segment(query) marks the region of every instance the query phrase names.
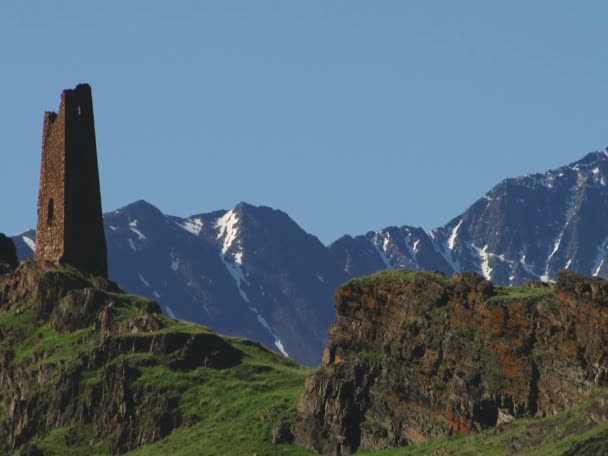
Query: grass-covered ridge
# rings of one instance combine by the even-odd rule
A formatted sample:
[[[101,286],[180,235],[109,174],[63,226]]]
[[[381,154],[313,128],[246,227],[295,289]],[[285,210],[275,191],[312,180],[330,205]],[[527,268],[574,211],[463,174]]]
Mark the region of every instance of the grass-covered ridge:
[[[169,394],[181,394],[183,399],[182,412],[186,415],[196,416],[201,421],[192,426],[177,429],[165,440],[134,451],[128,454],[139,455],[174,454],[191,455],[205,454],[214,455],[242,454],[303,455],[313,453],[290,445],[275,445],[271,443],[271,427],[282,417],[294,423],[296,418],[295,404],[303,388],[303,383],[308,371],[288,361],[283,361],[274,354],[244,339],[229,339],[231,344],[244,353],[243,362],[233,368],[217,371],[203,368],[187,373],[172,371],[168,377],[166,370],[158,366],[141,368],[142,374],[139,381],[162,388]]]
[[[441,283],[448,283],[453,280],[438,272],[424,272],[400,270],[382,270],[366,276],[359,277],[352,279],[345,284],[344,287],[355,286],[362,288],[370,288],[376,286],[382,286],[396,284],[413,284],[417,278],[422,277]],[[555,290],[554,286],[540,283],[532,283],[521,286],[514,287],[508,286],[493,286],[494,294],[489,300],[489,303],[505,303],[530,299],[539,299],[553,294]]]
[[[531,299],[538,299],[552,295],[554,292],[554,287],[550,285],[533,287],[524,285],[519,287],[497,286],[494,287],[495,296],[489,299],[489,303],[495,303],[526,300]]]
[[[440,273],[407,271],[401,270],[382,270],[366,276],[359,277],[352,279],[345,284],[345,286],[351,286],[353,285],[365,288],[380,284],[390,284],[394,283],[401,284],[406,284],[414,282],[418,274],[422,274],[443,281],[448,280],[444,275]]]
[[[44,386],[34,381],[39,372],[48,372],[51,378],[44,380],[53,383],[69,372],[77,371],[81,387],[94,391],[107,381],[107,370],[116,367],[133,373],[133,390],[139,394],[149,395],[151,400],[161,399],[174,405],[182,421],[166,438],[128,453],[138,455],[169,454],[173,455],[312,454],[308,450],[272,443],[272,429],[279,421],[294,422],[296,418],[295,406],[309,370],[249,340],[230,337],[220,337],[206,327],[157,315],[162,327],[146,332],[119,332],[110,336],[101,334],[94,325],[72,332],[62,333],[53,329],[52,324],[36,321],[31,300],[4,311],[0,305],[0,339],[5,350],[11,347],[7,369],[25,372],[31,379],[32,391],[27,392],[32,396],[45,394]],[[105,455],[111,453],[110,447],[92,426],[71,424],[33,438],[31,442],[45,455]],[[215,344],[212,355],[221,358],[224,350],[231,361],[225,364],[219,363],[190,367],[177,364],[176,359],[183,355],[181,348],[164,347],[178,340],[198,341],[201,336],[204,344]],[[129,327],[131,323],[154,310],[149,301],[135,296],[112,292],[108,294],[112,301],[112,311],[117,325]],[[141,352],[120,353],[97,368],[86,367],[93,353],[106,347],[138,345],[137,339],[152,339],[162,348]],[[0,425],[9,419],[9,395],[16,393],[0,387]],[[74,271],[66,271],[66,280],[82,280]],[[63,270],[51,270],[49,274],[63,276]],[[166,354],[154,350],[166,350]]]
[[[153,392],[177,400],[181,414],[191,419],[195,424],[178,428],[162,441],[129,453],[134,455],[175,454],[193,455],[266,454],[312,454],[308,451],[290,446],[274,445],[271,441],[272,426],[283,416],[288,420],[295,421],[295,403],[302,389],[308,370],[250,341],[236,338],[224,338],[228,343],[244,355],[238,365],[225,369],[202,367],[191,370],[170,369],[162,358],[153,354],[127,354],[114,361],[124,362],[138,371],[139,376],[136,382]],[[40,370],[46,364],[63,364],[67,370],[76,355],[91,350],[100,342],[91,328],[64,335],[58,334],[47,326],[36,327],[27,311],[17,317],[11,314],[0,318],[0,326],[20,333],[14,363],[32,362],[30,369]],[[87,434],[91,429],[70,427],[66,429],[57,429],[45,437],[35,439],[34,443],[46,455],[109,454],[107,445]],[[208,328],[168,319],[169,325],[158,333],[182,332],[195,333],[210,333]],[[94,382],[100,378],[100,372],[88,371],[82,373],[87,382]],[[36,361],[43,353],[44,359]]]

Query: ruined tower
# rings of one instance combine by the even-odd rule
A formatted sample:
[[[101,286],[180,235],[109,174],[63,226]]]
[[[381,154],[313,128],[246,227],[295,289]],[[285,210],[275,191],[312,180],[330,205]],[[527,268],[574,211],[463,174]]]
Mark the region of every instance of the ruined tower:
[[[71,265],[88,274],[107,277],[107,260],[106,243],[103,225],[91,87],[87,84],[80,84],[75,89],[63,91],[58,113],[46,112],[44,117],[40,185],[38,203],[38,218],[36,248],[36,259]]]

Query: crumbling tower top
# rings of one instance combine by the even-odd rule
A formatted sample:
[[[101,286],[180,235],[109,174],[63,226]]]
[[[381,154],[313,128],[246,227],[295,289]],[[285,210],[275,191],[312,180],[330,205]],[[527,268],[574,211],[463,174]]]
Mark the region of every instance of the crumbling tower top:
[[[107,260],[106,243],[103,224],[91,87],[87,84],[79,84],[75,89],[62,91],[59,112],[46,112],[44,118],[42,145],[42,158],[38,204],[38,218],[36,248],[36,260],[47,260],[61,264],[69,264],[88,274],[107,277]]]

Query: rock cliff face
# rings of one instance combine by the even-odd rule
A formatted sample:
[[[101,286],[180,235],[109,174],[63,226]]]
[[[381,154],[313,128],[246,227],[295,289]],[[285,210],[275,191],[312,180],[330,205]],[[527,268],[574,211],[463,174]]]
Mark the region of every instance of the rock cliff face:
[[[271,356],[266,370],[270,372],[277,356],[248,341],[253,348],[242,351],[239,345],[200,326],[177,321],[163,316],[160,307],[152,301],[123,293],[115,284],[102,278],[88,278],[72,269],[58,269],[55,265],[25,261],[13,272],[0,275],[0,454],[12,454],[16,449],[28,454],[42,454],[34,442],[61,432],[65,455],[96,441],[100,454],[117,454],[161,440],[178,428],[193,428],[202,420],[198,405],[201,398],[208,401],[211,397],[197,390],[206,382],[215,382],[215,372],[229,372],[220,375],[230,376],[230,368],[240,369],[240,379],[248,367],[241,364],[246,350],[250,360],[260,356]],[[212,434],[205,429],[198,441],[204,442]]]
[[[521,288],[495,287],[475,273],[456,274],[451,280],[440,274],[391,271],[352,281],[337,290],[335,303],[338,319],[331,329],[321,368],[308,379],[299,406],[300,420],[295,433],[297,442],[322,453],[342,455],[361,449],[375,449],[411,445],[454,434],[466,434],[499,425],[521,417],[540,417],[552,415],[579,402],[597,387],[608,385],[608,282],[597,278],[585,278],[563,270],[554,286],[532,281]]]

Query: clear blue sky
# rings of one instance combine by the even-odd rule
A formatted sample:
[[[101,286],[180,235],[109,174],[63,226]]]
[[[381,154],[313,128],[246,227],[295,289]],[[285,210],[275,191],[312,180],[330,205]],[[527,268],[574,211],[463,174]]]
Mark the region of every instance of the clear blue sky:
[[[0,6],[0,231],[15,233],[35,225],[43,111],[58,109],[60,90],[88,81],[93,87],[104,211],[144,198],[169,214],[182,215],[233,207],[239,201],[272,206],[288,212],[302,226],[328,243],[344,233],[357,234],[391,225],[411,224],[430,228],[447,222],[503,178],[564,165],[608,144],[608,3],[601,1],[312,1],[96,1],[3,1]]]

